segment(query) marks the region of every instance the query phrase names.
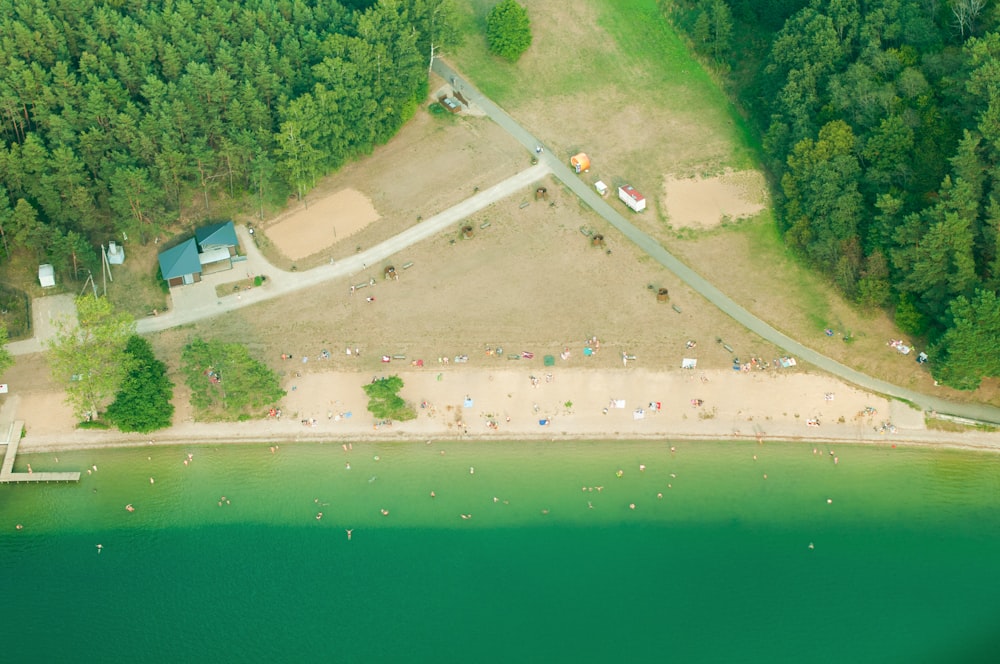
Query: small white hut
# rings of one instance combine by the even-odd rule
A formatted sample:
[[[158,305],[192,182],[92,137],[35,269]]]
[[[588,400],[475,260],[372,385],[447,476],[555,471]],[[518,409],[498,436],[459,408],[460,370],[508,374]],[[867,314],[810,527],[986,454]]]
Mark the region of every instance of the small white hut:
[[[41,264],[38,269],[38,276],[41,287],[46,288],[50,288],[56,286],[54,270],[52,264]]]
[[[125,258],[124,247],[118,244],[114,241],[110,241],[106,251],[108,264],[119,265],[123,264]]]

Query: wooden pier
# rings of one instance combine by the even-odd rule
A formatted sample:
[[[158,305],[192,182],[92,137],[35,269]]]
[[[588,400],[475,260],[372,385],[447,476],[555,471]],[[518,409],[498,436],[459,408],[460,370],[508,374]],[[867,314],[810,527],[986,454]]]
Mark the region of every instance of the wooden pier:
[[[80,477],[80,472],[14,472],[13,467],[24,425],[23,421],[16,421],[11,424],[7,434],[6,440],[0,440],[0,445],[4,446],[3,462],[0,466],[0,483],[43,482],[61,482],[78,481]]]

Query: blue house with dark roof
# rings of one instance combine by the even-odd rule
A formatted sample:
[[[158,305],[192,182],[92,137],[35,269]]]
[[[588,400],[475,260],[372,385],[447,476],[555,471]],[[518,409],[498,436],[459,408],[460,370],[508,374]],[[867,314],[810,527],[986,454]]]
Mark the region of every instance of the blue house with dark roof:
[[[204,253],[225,248],[230,256],[235,256],[238,242],[233,221],[226,221],[195,229],[195,238],[200,249]]]
[[[162,275],[171,287],[200,281],[202,273],[211,273],[232,268],[232,257],[237,255],[238,240],[233,221],[228,221],[209,225],[196,229],[194,238],[161,253],[159,259]]]
[[[161,252],[158,257],[162,276],[171,287],[176,286],[195,283],[201,280],[202,267],[195,239],[192,238],[174,247]]]

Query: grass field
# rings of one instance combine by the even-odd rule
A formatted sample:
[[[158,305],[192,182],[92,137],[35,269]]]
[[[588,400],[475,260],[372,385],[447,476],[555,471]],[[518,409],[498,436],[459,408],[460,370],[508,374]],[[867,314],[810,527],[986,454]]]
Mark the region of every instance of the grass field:
[[[901,385],[950,398],[1000,403],[998,381],[988,381],[975,393],[961,393],[935,386],[928,370],[885,346],[888,339],[906,339],[884,312],[861,311],[839,296],[823,275],[808,269],[784,246],[770,213],[706,230],[671,230],[664,211],[662,180],[667,175],[686,176],[714,174],[724,169],[761,168],[750,129],[710,74],[692,57],[657,9],[655,0],[594,0],[572,3],[544,0],[524,1],[532,20],[533,44],[517,64],[509,64],[488,54],[483,36],[485,14],[493,1],[474,0],[468,5],[467,28],[476,31],[448,58],[556,153],[567,157],[583,149],[593,160],[591,179],[633,184],[649,198],[650,210],[631,219],[747,309],[789,335],[854,368]],[[828,328],[837,332],[831,338],[824,333]]]

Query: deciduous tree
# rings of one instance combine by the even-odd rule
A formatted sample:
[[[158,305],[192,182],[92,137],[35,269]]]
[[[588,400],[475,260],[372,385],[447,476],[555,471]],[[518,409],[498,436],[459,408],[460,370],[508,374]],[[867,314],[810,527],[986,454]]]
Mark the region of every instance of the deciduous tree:
[[[512,62],[516,61],[531,45],[532,37],[530,26],[530,20],[526,9],[514,0],[503,0],[490,10],[487,15],[486,36],[490,52]]]
[[[373,381],[362,388],[369,397],[368,409],[376,418],[403,421],[416,418],[416,413],[397,393],[403,388],[403,380],[397,376],[391,376]]]
[[[64,320],[56,322],[56,334],[48,344],[48,357],[55,379],[66,384],[67,400],[77,416],[96,417],[120,387],[122,379],[130,369],[130,359],[124,352],[129,337],[134,334],[135,322],[129,314],[114,311],[108,299],[89,296],[77,297],[76,304],[79,324]]]

